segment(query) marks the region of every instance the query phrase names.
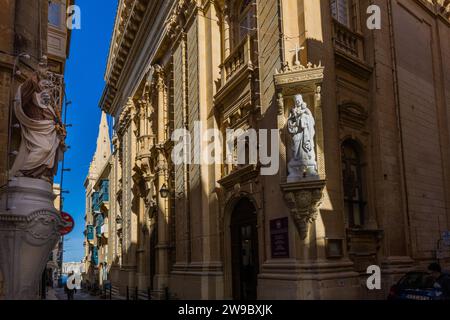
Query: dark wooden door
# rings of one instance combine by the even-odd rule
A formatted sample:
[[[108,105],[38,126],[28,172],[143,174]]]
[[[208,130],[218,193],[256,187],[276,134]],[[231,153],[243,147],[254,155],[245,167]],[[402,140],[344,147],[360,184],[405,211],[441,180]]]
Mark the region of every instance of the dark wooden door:
[[[257,276],[259,272],[258,242],[257,227],[257,218],[256,211],[252,203],[247,199],[241,199],[234,209],[231,224],[232,267],[233,279],[233,298],[237,300],[253,300],[257,299]]]

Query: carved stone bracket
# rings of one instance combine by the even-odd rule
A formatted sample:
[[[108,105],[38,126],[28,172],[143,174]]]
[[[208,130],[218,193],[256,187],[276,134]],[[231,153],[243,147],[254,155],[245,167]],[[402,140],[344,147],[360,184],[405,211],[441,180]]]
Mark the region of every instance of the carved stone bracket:
[[[315,181],[304,181],[292,183],[281,184],[281,187],[285,200],[298,231],[299,235],[302,240],[305,240],[308,235],[309,225],[317,219],[319,211],[319,206],[321,205],[323,197],[323,191],[327,180],[317,180]]]

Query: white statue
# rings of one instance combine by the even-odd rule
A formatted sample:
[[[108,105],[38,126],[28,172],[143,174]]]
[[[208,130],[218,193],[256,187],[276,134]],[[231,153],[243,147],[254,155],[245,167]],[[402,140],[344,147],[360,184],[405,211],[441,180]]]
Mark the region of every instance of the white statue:
[[[302,95],[298,94],[294,98],[295,105],[291,111],[287,123],[288,132],[292,135],[292,156],[288,166],[289,171],[288,180],[289,182],[298,181],[306,178],[317,177],[317,167],[314,141],[315,133],[315,121],[313,116],[303,99]]]
[[[45,71],[41,70],[36,74],[18,87],[14,107],[14,112],[16,117],[20,124],[21,130],[21,144],[13,166],[10,172],[11,176],[23,176],[33,178],[41,179],[52,182],[57,170],[57,165],[65,149],[64,139],[66,134],[61,119],[60,107],[55,99],[55,93],[58,89],[52,81],[48,80]]]

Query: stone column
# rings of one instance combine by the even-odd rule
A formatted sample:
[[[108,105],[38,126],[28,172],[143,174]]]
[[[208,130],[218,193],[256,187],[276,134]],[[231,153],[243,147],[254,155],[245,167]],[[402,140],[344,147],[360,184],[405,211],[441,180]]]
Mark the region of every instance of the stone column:
[[[230,55],[231,49],[231,40],[230,19],[229,8],[227,4],[224,9],[223,20],[223,29],[224,35],[223,33],[224,41],[224,59],[228,57]]]
[[[43,180],[20,177],[10,182],[9,186],[0,190],[0,272],[4,280],[4,299],[11,300],[33,300],[38,299],[39,282],[50,253],[54,248],[60,237],[59,231],[63,223],[59,213],[53,205],[54,196],[51,184]]]
[[[166,126],[165,121],[165,87],[163,71],[160,66],[155,67],[156,75],[157,112],[157,118],[158,122],[157,127],[157,143],[156,147],[157,151],[157,170],[156,174],[157,188],[157,201],[158,213],[157,218],[158,236],[158,240],[156,248],[157,261],[155,281],[155,285],[156,289],[161,290],[168,287],[169,268],[168,265],[169,236],[168,231],[168,199],[162,198],[159,191],[164,185],[168,187],[166,174],[167,172],[167,163],[164,146],[165,140],[165,130]]]

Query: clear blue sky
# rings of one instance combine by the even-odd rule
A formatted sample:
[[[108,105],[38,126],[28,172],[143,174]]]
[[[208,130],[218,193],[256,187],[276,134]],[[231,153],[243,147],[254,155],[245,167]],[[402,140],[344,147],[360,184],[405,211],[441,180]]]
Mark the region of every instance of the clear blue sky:
[[[74,125],[68,131],[67,143],[71,148],[66,154],[66,168],[72,168],[72,172],[66,172],[64,178],[64,189],[69,190],[71,194],[65,194],[64,210],[72,215],[75,220],[75,228],[73,232],[66,236],[65,244],[64,261],[80,261],[84,256],[83,241],[85,202],[84,181],[88,173],[89,165],[95,150],[101,112],[98,105],[104,86],[104,75],[117,6],[117,0],[76,0],[76,4],[81,8],[81,30],[73,30],[69,57],[66,68],[66,87],[67,97],[73,104],[69,107],[67,122]],[[59,183],[60,178],[58,176],[54,182]]]

